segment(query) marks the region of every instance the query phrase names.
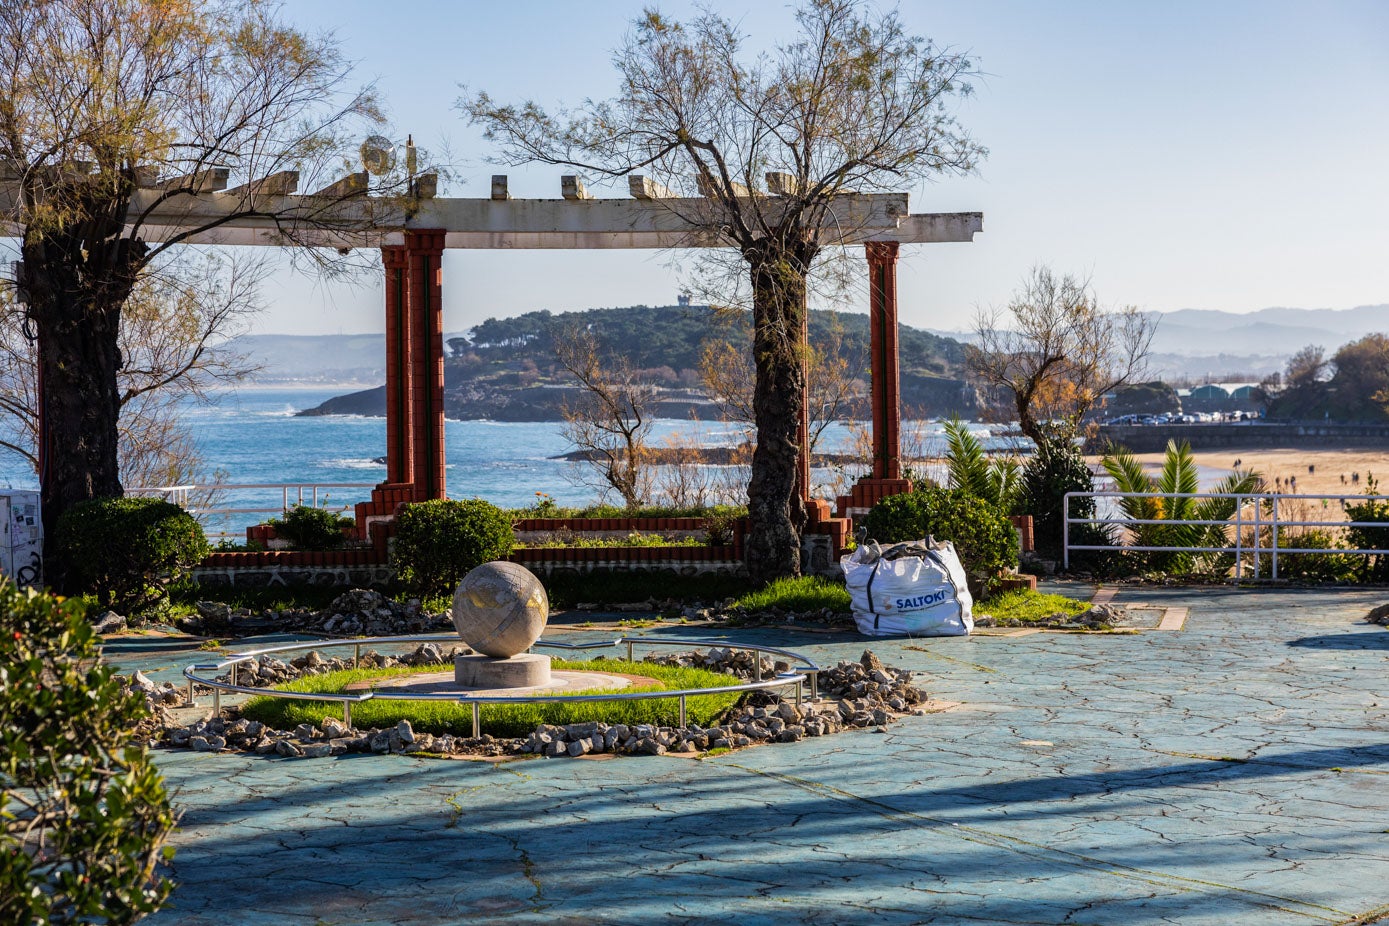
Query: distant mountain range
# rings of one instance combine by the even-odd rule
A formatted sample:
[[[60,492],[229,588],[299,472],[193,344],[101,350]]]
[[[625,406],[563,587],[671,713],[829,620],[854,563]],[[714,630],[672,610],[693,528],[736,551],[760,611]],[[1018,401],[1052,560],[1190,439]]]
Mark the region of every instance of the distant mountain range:
[[[1344,344],[1374,332],[1389,332],[1389,304],[1376,304],[1342,310],[1272,307],[1244,314],[1213,310],[1186,309],[1156,314],[1160,319],[1153,341],[1150,366],[1155,377],[1194,377],[1248,374],[1256,377],[1283,370],[1290,355],[1309,344],[1323,346],[1329,355]],[[968,342],[973,340],[973,332],[932,330],[938,335]]]

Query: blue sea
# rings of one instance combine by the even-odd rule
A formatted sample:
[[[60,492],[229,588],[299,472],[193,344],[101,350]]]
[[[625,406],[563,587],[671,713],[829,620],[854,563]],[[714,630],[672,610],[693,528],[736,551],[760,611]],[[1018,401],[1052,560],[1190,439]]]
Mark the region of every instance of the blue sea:
[[[295,413],[353,389],[341,386],[245,386],[215,396],[213,404],[191,406],[185,413],[198,442],[208,470],[219,472],[228,485],[295,483],[303,489],[265,489],[225,492],[213,503],[217,508],[279,509],[285,500],[346,507],[369,496],[369,486],[385,479],[386,467],[374,461],[385,453],[385,419],[352,416],[297,417]],[[453,498],[479,497],[506,508],[533,506],[541,492],[562,506],[585,506],[598,500],[597,490],[583,482],[585,467],[555,458],[573,449],[563,436],[561,422],[517,423],[448,420],[446,424],[447,492]],[[730,446],[741,440],[741,430],[724,424],[681,420],[657,420],[650,441],[656,447],[675,436],[703,446]],[[244,510],[206,519],[209,534],[238,534],[269,515],[265,510]],[[36,488],[38,481],[26,462],[11,454],[0,456],[0,482],[15,488]],[[850,430],[834,425],[822,436],[820,448],[829,452],[849,449]],[[942,449],[937,423],[918,426],[926,451],[933,455]],[[812,479],[826,496],[846,474],[817,468]],[[987,426],[976,426],[987,447],[1005,449],[1013,439],[991,437]],[[352,487],[332,487],[336,483],[362,483]]]

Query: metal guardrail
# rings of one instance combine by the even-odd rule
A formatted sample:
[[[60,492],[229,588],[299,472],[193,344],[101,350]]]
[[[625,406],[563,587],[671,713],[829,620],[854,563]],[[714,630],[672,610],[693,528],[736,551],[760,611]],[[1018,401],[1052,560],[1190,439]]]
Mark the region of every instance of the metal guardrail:
[[[353,668],[359,666],[362,646],[417,643],[461,643],[456,636],[445,633],[415,636],[374,637],[343,640],[322,640],[274,646],[234,654],[218,663],[188,665],[182,672],[188,682],[188,703],[195,704],[194,683],[213,689],[214,714],[220,714],[220,699],[222,691],[285,699],[341,702],[345,724],[350,727],[352,705],[372,700],[437,700],[472,705],[473,737],[481,735],[480,707],[484,704],[545,703],[574,703],[629,700],[679,699],[679,726],[686,727],[688,697],[723,693],[753,691],[794,685],[796,705],[801,705],[803,686],[809,684],[811,700],[817,697],[819,666],[799,653],[780,648],[748,644],[735,645],[680,638],[659,639],[620,637],[610,641],[574,644],[537,640],[532,648],[550,648],[574,651],[626,645],[628,662],[633,662],[634,646],[721,646],[728,649],[754,652],[754,682],[716,688],[642,692],[616,692],[588,695],[473,696],[463,692],[400,692],[388,690],[353,693],[308,693],[237,685],[237,666],[264,655],[348,646],[355,646]],[[763,680],[760,657],[763,653],[784,656],[801,664],[790,670]],[[230,667],[229,682],[202,676],[197,673],[217,673]]]
[[[162,495],[165,499],[181,506],[201,522],[208,518],[228,519],[236,515],[276,515],[285,513],[294,505],[321,507],[340,513],[351,513],[356,502],[334,506],[320,505],[320,490],[335,489],[372,489],[377,483],[343,483],[242,483],[194,484],[126,489],[128,495]],[[202,494],[212,499],[223,493],[264,492],[279,490],[281,504],[258,507],[223,507],[191,505],[190,501]],[[244,537],[244,527],[242,533],[230,531],[207,531],[209,538]],[[322,497],[326,504],[327,493]]]
[[[1360,503],[1372,500],[1389,501],[1389,497],[1374,495],[1338,495],[1259,493],[1180,493],[1098,491],[1066,493],[1063,500],[1063,568],[1069,568],[1070,551],[1206,552],[1235,554],[1235,582],[1244,580],[1244,556],[1252,556],[1252,579],[1260,579],[1261,557],[1267,554],[1271,560],[1271,579],[1278,579],[1279,555],[1309,553],[1316,554],[1389,555],[1389,549],[1347,547],[1334,549],[1287,546],[1280,543],[1280,532],[1292,528],[1336,528],[1363,527],[1389,529],[1389,522],[1367,522],[1344,520],[1311,520],[1280,515],[1279,503],[1293,500],[1323,502]],[[1071,524],[1090,524],[1125,527],[1144,524],[1214,526],[1234,529],[1233,543],[1224,546],[1088,545],[1071,543]],[[1106,498],[1213,499],[1236,499],[1234,516],[1225,520],[1179,519],[1141,519],[1118,516],[1076,518],[1071,515],[1071,498],[1102,499]],[[1245,543],[1246,529],[1252,529],[1251,542]]]

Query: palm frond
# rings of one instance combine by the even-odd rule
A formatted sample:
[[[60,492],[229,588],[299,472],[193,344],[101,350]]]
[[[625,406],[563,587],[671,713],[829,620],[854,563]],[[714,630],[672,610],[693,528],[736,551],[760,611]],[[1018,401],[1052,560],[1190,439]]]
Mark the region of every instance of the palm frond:
[[[981,444],[973,434],[969,432],[964,422],[957,417],[945,422],[944,428],[947,440],[948,479],[950,487],[964,490],[972,495],[998,502],[997,494],[992,491],[989,462]]]

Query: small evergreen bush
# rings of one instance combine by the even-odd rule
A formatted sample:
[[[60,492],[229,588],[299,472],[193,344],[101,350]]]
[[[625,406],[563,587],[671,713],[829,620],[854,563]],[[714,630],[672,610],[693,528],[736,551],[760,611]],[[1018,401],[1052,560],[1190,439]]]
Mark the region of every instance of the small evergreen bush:
[[[1320,529],[1309,529],[1298,535],[1280,535],[1280,546],[1286,546],[1329,551],[1324,553],[1288,553],[1279,555],[1279,578],[1313,582],[1336,582],[1353,580],[1362,563],[1356,562],[1359,558],[1335,552],[1339,547],[1335,537],[1328,531]],[[1261,564],[1265,568],[1271,570],[1271,557],[1265,555]]]
[[[1375,497],[1346,507],[1347,519],[1353,522],[1385,522],[1383,527],[1374,526],[1352,527],[1347,529],[1347,538],[1351,547],[1365,549],[1389,549],[1389,497],[1381,498]],[[1364,560],[1360,570],[1361,578],[1366,581],[1379,582],[1389,581],[1389,556],[1380,554],[1359,557]],[[1378,496],[1378,484],[1371,475],[1367,480],[1367,495]]]
[[[294,549],[310,551],[322,551],[340,548],[347,539],[342,531],[355,525],[355,521],[324,508],[296,504],[287,511],[282,519],[273,519],[266,522],[274,528],[276,537],[287,541]]]
[[[930,536],[953,543],[965,569],[972,594],[982,598],[998,586],[999,574],[1018,565],[1019,545],[1017,532],[1004,513],[992,504],[963,490],[924,486],[912,492],[888,497],[872,507],[865,520],[868,537],[883,544],[921,539]]]
[[[173,886],[157,869],[173,852],[163,847],[176,822],[167,792],[135,728],[147,714],[143,696],[125,689],[99,658],[99,640],[84,617],[81,601],[22,591],[7,581],[0,583],[0,923],[131,923],[160,908]]]
[[[74,505],[60,516],[56,529],[55,550],[67,578],[81,590],[94,595],[101,606],[132,616],[151,609],[165,601],[170,585],[182,585],[190,579],[191,569],[209,554],[210,548],[199,523],[179,506],[163,500],[146,496],[89,500]]]
[[[1079,449],[1069,439],[1043,438],[1023,469],[1018,509],[1033,517],[1034,539],[1038,554],[1055,559],[1062,553],[1064,524],[1063,506],[1065,494],[1073,491],[1094,492],[1092,475]],[[1072,535],[1074,542],[1085,545],[1108,544],[1108,535],[1097,525],[1073,525]],[[1077,498],[1072,501],[1071,516],[1079,518],[1095,518],[1096,505],[1093,498]]]
[[[404,506],[397,518],[397,529],[392,556],[397,578],[408,587],[422,595],[452,595],[461,579],[472,569],[483,563],[504,558],[513,548],[515,541],[511,523],[505,512],[487,502],[477,499],[460,501],[439,499]]]

